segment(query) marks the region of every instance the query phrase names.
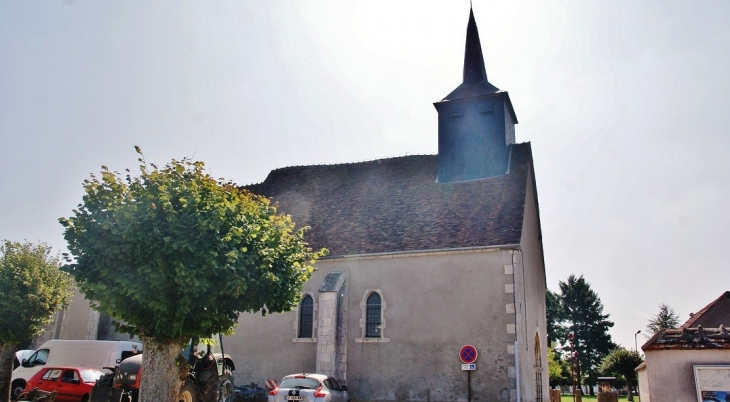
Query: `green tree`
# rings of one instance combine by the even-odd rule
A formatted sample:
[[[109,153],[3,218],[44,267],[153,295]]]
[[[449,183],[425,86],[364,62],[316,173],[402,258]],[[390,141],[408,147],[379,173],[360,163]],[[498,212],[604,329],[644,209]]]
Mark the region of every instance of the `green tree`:
[[[554,342],[558,342],[562,339],[565,339],[566,335],[564,328],[560,325],[564,319],[564,312],[561,300],[561,296],[557,293],[547,289],[546,294],[546,308],[547,330],[548,343],[552,345]]]
[[[28,242],[12,242],[4,239],[0,245],[0,308],[0,384],[0,400],[7,400],[10,396],[10,386],[14,357],[19,345],[43,333],[46,326],[52,322],[54,313],[67,306],[72,296],[73,284],[71,277],[60,269],[61,260],[52,254],[51,248],[43,243],[35,244]]]
[[[622,347],[618,347],[609,352],[603,359],[599,367],[600,372],[607,375],[614,375],[623,377],[626,381],[627,389],[630,401],[633,401],[633,395],[631,391],[637,384],[637,375],[635,371],[636,367],[640,365],[643,361],[643,357],[638,352],[628,350]]]
[[[555,350],[555,343],[553,346],[548,349],[548,359],[549,381],[550,386],[554,387],[562,385],[570,385],[571,378],[570,377],[570,370],[569,363],[562,359],[560,355]]]
[[[647,329],[651,334],[655,334],[663,329],[673,329],[679,327],[680,323],[680,319],[675,310],[664,303],[659,304],[659,312],[648,321]]]
[[[608,319],[610,314],[603,314],[604,308],[598,296],[591,288],[589,283],[581,276],[570,275],[567,280],[559,283],[561,302],[564,313],[563,327],[574,335],[573,341],[574,349],[578,354],[576,372],[576,377],[580,385],[585,378],[585,384],[590,386],[591,394],[593,394],[593,387],[596,383],[598,374],[597,368],[605,355],[615,347],[608,330],[615,324]]]
[[[304,228],[297,229],[289,216],[278,214],[268,200],[241,189],[233,183],[214,179],[204,171],[204,163],[187,159],[173,160],[162,168],[147,163],[141,155],[138,175],[127,174],[124,178],[102,166],[101,179],[94,175],[84,181],[85,196],[70,218],[60,218],[71,255],[66,268],[75,278],[81,291],[93,303],[95,308],[113,317],[119,330],[138,335],[144,343],[143,363],[145,370],[141,386],[141,399],[148,401],[175,401],[179,390],[178,373],[172,369],[184,343],[188,338],[233,331],[241,312],[273,313],[291,310],[299,299],[302,284],[310,278],[315,260],[327,250],[313,252],[304,240]]]

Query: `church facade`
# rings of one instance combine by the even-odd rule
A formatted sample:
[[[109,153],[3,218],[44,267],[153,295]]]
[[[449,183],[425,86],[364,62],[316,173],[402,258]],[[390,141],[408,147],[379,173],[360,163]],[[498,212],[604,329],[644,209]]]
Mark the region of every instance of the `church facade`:
[[[235,334],[225,338],[225,351],[236,360],[236,384],[259,383],[297,372],[318,372],[331,375],[347,386],[352,401],[548,401],[548,380],[545,302],[546,281],[538,202],[530,143],[515,143],[517,118],[508,94],[488,82],[476,23],[471,12],[467,28],[463,81],[455,90],[434,105],[438,114],[438,154],[391,158],[359,163],[289,167],[272,171],[264,181],[245,188],[270,198],[299,225],[311,228],[304,237],[314,249],[327,248],[330,254],[316,263],[317,270],[303,288],[301,302],[295,311],[270,315],[241,314]],[[100,330],[106,325],[78,296],[61,321],[75,322],[74,326],[56,326],[54,338],[114,338],[120,336]],[[459,356],[461,348],[468,345],[478,352]]]

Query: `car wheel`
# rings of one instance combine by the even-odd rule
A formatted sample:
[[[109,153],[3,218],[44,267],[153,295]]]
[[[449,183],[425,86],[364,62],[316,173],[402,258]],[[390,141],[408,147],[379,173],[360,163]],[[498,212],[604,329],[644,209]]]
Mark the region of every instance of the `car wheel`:
[[[89,400],[89,395],[84,395],[81,400],[81,402],[88,402]]]
[[[187,380],[181,389],[179,393],[178,402],[197,402],[199,398],[198,395],[198,390],[196,386],[189,380]]]
[[[13,400],[17,400],[24,390],[25,386],[26,385],[24,381],[14,381],[12,385],[11,399]]]

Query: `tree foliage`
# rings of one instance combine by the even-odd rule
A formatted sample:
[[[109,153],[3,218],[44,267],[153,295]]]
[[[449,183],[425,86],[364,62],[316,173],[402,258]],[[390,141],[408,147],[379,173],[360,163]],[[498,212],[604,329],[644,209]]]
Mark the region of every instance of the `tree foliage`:
[[[562,359],[560,355],[555,350],[555,345],[554,345],[548,349],[548,359],[549,381],[550,386],[553,387],[563,385],[569,385],[571,380],[569,363]]]
[[[69,275],[60,270],[60,258],[51,255],[52,249],[44,244],[22,243],[5,240],[0,245],[0,312],[0,344],[15,344],[40,335],[51,321],[54,313],[67,305],[72,295],[72,281]]]
[[[547,289],[546,294],[546,308],[547,332],[548,342],[552,345],[553,343],[565,338],[567,334],[565,332],[564,327],[561,326],[561,322],[563,321],[564,313],[563,307],[561,301],[561,296],[557,293]]]
[[[599,365],[606,354],[615,347],[608,332],[614,324],[609,318],[609,314],[604,314],[604,308],[598,296],[591,288],[589,283],[581,276],[570,275],[566,281],[559,283],[561,314],[557,327],[559,327],[558,333],[568,333],[572,332],[574,336],[573,341],[574,349],[578,356],[578,371],[576,375],[580,383],[585,377],[587,385],[595,385]],[[566,339],[563,344],[564,348],[568,348]]]
[[[673,329],[679,327],[680,323],[680,319],[675,310],[664,303],[659,304],[659,312],[648,321],[647,329],[651,334],[655,334],[663,329]]]
[[[188,338],[230,331],[236,326],[240,312],[284,312],[292,309],[300,297],[301,285],[311,277],[314,261],[327,251],[312,251],[304,240],[304,228],[297,229],[289,216],[277,214],[276,208],[266,199],[239,188],[233,183],[215,179],[205,172],[203,162],[189,160],[173,160],[162,168],[146,163],[142,155],[138,175],[127,174],[124,178],[102,166],[100,177],[93,175],[84,182],[84,200],[69,218],[60,218],[71,255],[65,268],[75,277],[81,291],[99,309],[123,324],[118,329],[140,336],[144,341],[162,345],[180,344]]]
[[[8,398],[14,354],[19,344],[42,334],[48,324],[52,322],[54,313],[67,306],[72,296],[73,284],[71,277],[60,269],[60,259],[52,254],[51,248],[43,243],[35,244],[28,242],[13,242],[4,239],[0,245],[0,308],[0,346],[2,350],[0,361],[0,396]]]
[[[643,361],[643,357],[636,351],[631,351],[622,347],[618,347],[609,352],[603,359],[599,367],[599,371],[606,375],[622,376],[626,381],[628,388],[636,386],[637,382],[637,374],[635,370]],[[628,395],[632,395],[630,391]]]

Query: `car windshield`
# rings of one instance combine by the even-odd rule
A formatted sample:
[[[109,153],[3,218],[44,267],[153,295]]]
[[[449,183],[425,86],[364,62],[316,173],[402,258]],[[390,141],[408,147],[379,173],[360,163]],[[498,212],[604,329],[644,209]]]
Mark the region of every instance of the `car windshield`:
[[[80,370],[80,373],[83,380],[83,382],[88,383],[94,382],[100,378],[101,376],[105,374],[105,373],[99,370]]]
[[[280,388],[296,388],[315,389],[319,386],[319,382],[317,380],[309,378],[286,378],[281,381]]]

